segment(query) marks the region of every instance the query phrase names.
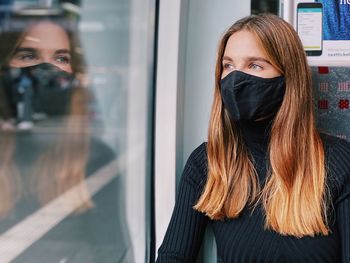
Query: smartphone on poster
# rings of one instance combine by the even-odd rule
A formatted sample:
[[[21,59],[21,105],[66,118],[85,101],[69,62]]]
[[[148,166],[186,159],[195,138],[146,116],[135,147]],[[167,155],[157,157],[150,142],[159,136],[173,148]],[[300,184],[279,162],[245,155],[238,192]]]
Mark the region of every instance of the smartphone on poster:
[[[322,56],[323,38],[323,7],[322,3],[311,2],[309,3],[298,3],[297,8],[297,31],[302,43],[307,56]]]

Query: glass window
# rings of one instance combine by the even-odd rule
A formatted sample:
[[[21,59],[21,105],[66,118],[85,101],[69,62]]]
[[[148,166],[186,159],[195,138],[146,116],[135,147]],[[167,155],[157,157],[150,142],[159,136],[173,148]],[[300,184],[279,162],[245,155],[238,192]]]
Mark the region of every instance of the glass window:
[[[75,262],[146,262],[150,254],[150,238],[152,229],[151,176],[153,84],[153,59],[155,2],[150,0],[122,0],[18,1],[2,1],[0,21],[0,172],[0,262],[58,262],[62,263]]]

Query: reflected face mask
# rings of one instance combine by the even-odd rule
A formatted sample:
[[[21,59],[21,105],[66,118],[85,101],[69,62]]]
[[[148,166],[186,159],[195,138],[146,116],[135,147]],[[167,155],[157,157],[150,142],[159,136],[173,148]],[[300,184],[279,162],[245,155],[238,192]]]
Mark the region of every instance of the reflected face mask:
[[[274,78],[263,78],[255,76],[239,71],[233,71],[221,80],[221,95],[224,105],[229,112],[233,120],[239,121],[240,120],[257,120],[261,118],[268,117],[275,115],[279,109],[282,103],[285,91],[285,79],[282,75]]]
[[[44,63],[36,65],[20,68],[16,68],[10,67],[4,70],[4,82],[10,102],[16,103],[21,99],[19,87],[25,81],[27,87],[31,88],[33,93],[32,102],[33,110],[36,112],[44,113],[48,115],[60,115],[67,114],[69,109],[72,94],[77,81],[72,74],[62,70],[59,68],[49,63]]]

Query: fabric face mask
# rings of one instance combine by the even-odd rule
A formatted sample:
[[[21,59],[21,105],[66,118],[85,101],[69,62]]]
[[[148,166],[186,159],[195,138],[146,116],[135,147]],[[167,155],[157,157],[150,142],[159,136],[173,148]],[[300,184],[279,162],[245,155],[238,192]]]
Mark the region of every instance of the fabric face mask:
[[[282,75],[274,78],[263,78],[255,76],[239,71],[233,71],[221,80],[221,94],[225,107],[229,112],[233,120],[239,121],[240,120],[257,120],[261,118],[273,116],[279,109],[283,100],[285,89],[285,79]]]
[[[10,67],[5,69],[3,81],[4,80],[5,87],[10,98],[8,99],[13,103],[17,103],[21,98],[20,94],[21,83],[25,81],[27,88],[31,89],[33,94],[32,99],[32,103],[33,111],[47,114],[48,115],[63,115],[68,113],[71,98],[76,82],[73,74],[66,72],[51,64],[47,63],[43,63],[37,65],[20,68],[16,68]]]

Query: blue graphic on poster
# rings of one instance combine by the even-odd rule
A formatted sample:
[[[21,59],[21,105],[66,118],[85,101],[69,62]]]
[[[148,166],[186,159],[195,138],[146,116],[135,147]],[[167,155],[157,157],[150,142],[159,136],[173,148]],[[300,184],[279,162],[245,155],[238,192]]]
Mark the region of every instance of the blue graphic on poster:
[[[323,4],[323,26],[324,40],[350,40],[350,0],[318,0],[315,2],[319,2]]]

